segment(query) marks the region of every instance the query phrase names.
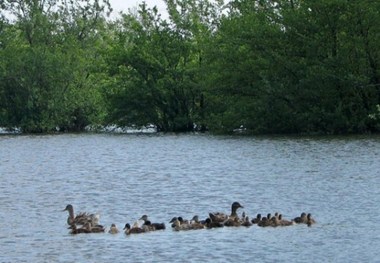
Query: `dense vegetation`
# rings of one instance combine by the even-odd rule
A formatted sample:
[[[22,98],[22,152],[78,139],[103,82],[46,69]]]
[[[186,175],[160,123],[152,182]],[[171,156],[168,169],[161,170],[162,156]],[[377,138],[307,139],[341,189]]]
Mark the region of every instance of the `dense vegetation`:
[[[2,0],[0,7],[0,127],[19,127],[24,132],[81,131],[88,125],[98,126],[112,124],[123,126],[153,124],[163,131],[209,130],[215,132],[230,132],[241,125],[252,133],[319,133],[332,134],[380,132],[380,1],[364,0],[359,1],[341,0],[235,0],[225,4],[221,1],[195,0],[165,0],[169,16],[164,18],[155,9],[143,4],[133,11],[120,15],[118,19],[106,19],[111,9],[108,0],[82,0]]]

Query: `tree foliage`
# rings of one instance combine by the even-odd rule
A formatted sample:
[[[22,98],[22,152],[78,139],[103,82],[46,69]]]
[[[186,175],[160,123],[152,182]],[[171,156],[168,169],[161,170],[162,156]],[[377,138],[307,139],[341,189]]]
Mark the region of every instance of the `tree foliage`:
[[[116,20],[107,20],[106,16],[111,9],[108,1],[9,0],[1,2],[0,25],[0,127],[20,127],[27,132],[48,132],[56,129],[73,131],[82,130],[88,125],[118,124],[123,126],[155,124],[162,131],[190,131],[196,129],[227,133],[241,126],[253,133],[317,133],[332,134],[378,132],[380,128],[378,109],[380,102],[380,18],[378,1],[320,0],[282,0],[274,1],[252,0],[215,1],[201,0],[165,0],[168,14],[164,18],[155,7],[150,7],[144,2],[136,9],[123,14]]]

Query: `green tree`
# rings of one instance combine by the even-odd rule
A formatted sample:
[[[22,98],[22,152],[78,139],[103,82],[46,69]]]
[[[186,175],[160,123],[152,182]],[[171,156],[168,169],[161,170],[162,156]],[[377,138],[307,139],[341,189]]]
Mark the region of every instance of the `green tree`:
[[[119,31],[115,34],[116,40],[110,51],[110,75],[114,77],[114,82],[110,82],[110,87],[106,90],[107,96],[110,100],[110,122],[115,122],[120,125],[144,125],[152,122],[162,131],[189,131],[194,129],[194,123],[202,123],[202,95],[200,91],[199,77],[201,62],[203,36],[208,29],[199,18],[197,1],[167,1],[171,21],[162,20],[155,7],[151,9],[144,3],[140,6],[137,14],[125,14],[119,24]]]
[[[96,53],[102,43],[98,33],[105,21],[103,16],[105,9],[109,5],[108,1],[103,2],[73,1],[68,2],[32,0],[34,1],[4,1],[4,8],[14,16],[14,21],[7,25],[0,54],[1,59],[0,86],[1,116],[0,125],[11,127],[20,127],[25,132],[45,132],[54,130],[57,128],[67,130],[83,130],[86,125],[96,120],[100,114],[101,97],[97,85],[96,75],[97,75],[96,63],[100,63]]]

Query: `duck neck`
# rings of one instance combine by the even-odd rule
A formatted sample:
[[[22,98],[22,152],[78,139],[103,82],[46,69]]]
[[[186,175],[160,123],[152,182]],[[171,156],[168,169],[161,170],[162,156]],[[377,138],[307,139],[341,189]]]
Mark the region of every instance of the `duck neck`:
[[[238,207],[234,207],[234,205],[231,210],[231,217],[237,217],[237,211]]]
[[[72,219],[74,219],[75,218],[74,213],[74,212],[73,208],[69,208],[71,209],[68,209],[69,214],[69,218]]]

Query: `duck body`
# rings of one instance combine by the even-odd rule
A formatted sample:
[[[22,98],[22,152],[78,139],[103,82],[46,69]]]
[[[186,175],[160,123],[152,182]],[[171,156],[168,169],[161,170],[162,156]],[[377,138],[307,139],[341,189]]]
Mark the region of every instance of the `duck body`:
[[[238,217],[233,217],[235,218],[231,218],[227,219],[224,223],[224,226],[229,227],[237,227],[241,226],[241,223]]]
[[[213,222],[211,218],[207,218],[205,223],[205,227],[209,229],[213,228],[217,228],[224,227],[224,224],[220,222]]]
[[[108,233],[112,234],[116,234],[120,232],[119,231],[115,224],[112,224],[108,232]]]
[[[173,228],[174,231],[186,231],[191,230],[204,229],[205,227],[204,225],[198,222],[194,222],[182,223],[181,222],[178,218],[173,222],[174,227]]]
[[[87,212],[82,212],[76,215],[74,213],[74,209],[72,205],[70,204],[69,203],[63,211],[68,211],[69,215],[67,219],[68,226],[69,225],[74,225],[72,224],[79,225],[85,225],[86,223],[90,223],[93,225],[97,225],[99,221],[99,215],[86,213]]]
[[[295,223],[294,221],[290,221],[282,218],[282,214],[279,214],[278,219],[279,217],[280,225],[283,226],[287,226],[294,225]]]
[[[298,224],[305,223],[307,223],[307,217],[306,213],[302,212],[304,213],[301,213],[300,217],[297,217],[293,219],[294,222]]]
[[[252,219],[251,223],[252,221],[252,224],[258,224],[261,220],[261,216],[262,218],[261,214],[257,214],[256,218]]]
[[[77,228],[75,224],[72,225],[68,228],[71,229],[70,234],[74,234],[73,235],[77,234],[86,233],[86,234],[91,233],[89,229],[88,231],[88,229],[83,227],[79,228]]]
[[[247,227],[249,227],[253,225],[253,224],[250,220],[248,216],[246,216],[244,221],[243,221],[241,225]]]
[[[212,221],[213,222],[224,223],[228,220],[231,219],[238,218],[237,211],[239,208],[243,208],[243,206],[238,202],[234,202],[231,206],[231,213],[229,216],[223,213],[218,212],[216,213],[209,213],[209,216]]]
[[[257,224],[258,226],[262,227],[266,227],[270,226],[270,220],[267,219],[267,217],[262,217],[261,221]]]
[[[129,223],[127,223],[123,229],[124,230],[126,235],[135,234],[143,233],[148,232],[144,229],[136,226],[131,227]]]
[[[85,234],[94,233],[104,233],[105,231],[105,227],[101,225],[98,225],[92,226],[91,223],[86,223],[86,224],[79,228],[74,224],[69,227],[70,230],[71,228],[71,234],[76,234],[87,233]]]
[[[307,215],[307,220],[306,224],[309,226],[311,226],[311,225],[316,223],[316,222],[312,217],[310,213],[308,214]]]
[[[162,230],[166,229],[166,227],[164,223],[150,223],[152,222],[148,220],[148,216],[147,215],[143,215],[139,220],[143,220],[144,222],[143,226],[147,226],[148,227],[146,228],[151,230],[149,231]]]

